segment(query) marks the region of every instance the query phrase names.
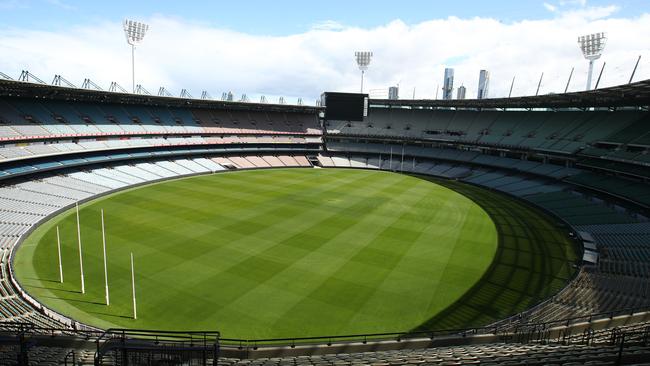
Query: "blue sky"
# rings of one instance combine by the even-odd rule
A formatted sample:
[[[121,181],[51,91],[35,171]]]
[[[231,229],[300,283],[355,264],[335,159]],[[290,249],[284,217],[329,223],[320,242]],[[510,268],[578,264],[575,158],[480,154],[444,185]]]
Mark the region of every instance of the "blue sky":
[[[0,24],[6,27],[26,27],[43,30],[64,28],[72,24],[76,25],[91,24],[95,22],[119,19],[124,17],[147,18],[156,15],[181,18],[185,20],[252,34],[283,35],[303,32],[322,22],[333,21],[343,25],[367,28],[382,25],[399,18],[409,25],[432,19],[439,19],[454,16],[463,18],[488,17],[507,23],[527,19],[538,19],[551,18],[555,15],[544,7],[544,1],[521,0],[517,1],[497,1],[477,0],[473,1],[393,0],[355,0],[295,1],[278,0],[218,1],[126,0],[98,1],[78,0],[0,0]],[[622,0],[613,2],[605,0],[590,0],[588,5],[593,7],[604,6],[614,3],[618,6],[618,16],[633,17],[650,9],[650,0]],[[578,0],[545,1],[555,6],[564,3],[567,7],[576,6],[583,2]]]
[[[496,1],[372,0],[289,1],[275,0],[222,1],[120,0],[106,1],[74,0],[0,0],[0,72],[16,77],[26,69],[48,82],[58,73],[79,86],[88,77],[105,88],[114,80],[129,90],[131,85],[131,55],[120,24],[125,17],[145,22],[151,25],[143,43],[136,51],[136,80],[153,93],[163,86],[175,94],[186,87],[195,97],[205,90],[217,98],[229,90],[239,97],[245,93],[254,100],[263,94],[274,99],[282,96],[295,101],[299,97],[312,102],[324,91],[358,91],[359,73],[353,55],[356,50],[372,50],[375,55],[366,76],[367,89],[381,98],[390,86],[399,85],[403,95],[432,98],[439,93],[445,67],[455,67],[455,86],[465,85],[469,97],[476,94],[479,70],[487,68],[492,74],[490,96],[507,96],[512,78],[517,76],[513,96],[535,94],[540,74],[545,73],[539,93],[563,92],[571,69],[576,68],[569,91],[581,90],[585,85],[587,65],[577,45],[577,36],[597,32],[607,32],[608,41],[603,57],[597,61],[596,70],[607,62],[600,87],[626,83],[638,56],[642,56],[635,80],[650,79],[650,0],[544,0]]]

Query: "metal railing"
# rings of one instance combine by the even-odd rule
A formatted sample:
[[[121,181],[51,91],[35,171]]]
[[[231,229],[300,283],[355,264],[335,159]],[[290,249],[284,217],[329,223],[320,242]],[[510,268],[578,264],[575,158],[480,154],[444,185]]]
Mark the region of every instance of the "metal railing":
[[[568,327],[582,323],[590,323],[600,320],[610,319],[620,316],[628,316],[650,312],[650,306],[639,307],[622,309],[543,322],[530,323],[513,321],[509,323],[479,327],[401,332],[369,333],[300,337],[247,339],[235,338],[222,338],[219,331],[175,331],[132,329],[110,329],[103,331],[40,327],[30,323],[8,322],[0,322],[0,332],[33,334],[55,336],[72,336],[96,342],[101,342],[110,339],[133,339],[152,340],[156,342],[171,342],[193,344],[198,344],[216,339],[221,345],[234,347],[242,349],[256,349],[260,347],[294,347],[302,345],[332,345],[338,343],[359,343],[363,344],[372,342],[391,341],[399,342],[420,339],[427,339],[431,340],[444,337],[466,337],[474,335],[497,335],[521,333],[533,330],[545,330],[558,327]]]
[[[71,351],[67,353],[64,359],[64,366],[68,366],[68,360],[71,359],[71,363],[70,364],[71,366],[75,366],[76,364],[76,354],[75,350],[71,350]]]
[[[129,329],[109,329],[96,339],[95,365],[102,365],[106,356],[113,353],[121,354],[121,357],[127,360],[131,357],[156,354],[162,357],[182,357],[191,358],[199,354],[202,360],[201,365],[207,365],[208,359],[218,359],[220,333],[216,331],[173,331]]]
[[[208,342],[220,341],[220,331],[177,331],[157,330],[135,329],[122,329],[112,328],[103,332],[95,341],[99,343],[103,341],[118,339],[120,340],[135,339],[143,339],[152,340],[157,343],[199,344],[208,344]]]

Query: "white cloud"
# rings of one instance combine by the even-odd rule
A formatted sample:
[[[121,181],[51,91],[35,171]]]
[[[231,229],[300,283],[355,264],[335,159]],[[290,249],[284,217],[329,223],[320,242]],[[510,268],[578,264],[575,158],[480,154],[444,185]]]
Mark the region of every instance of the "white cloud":
[[[557,10],[557,6],[551,4],[546,2],[544,2],[543,5],[548,11],[552,12],[556,12]]]
[[[345,28],[345,27],[342,23],[332,20],[327,20],[315,23],[312,27],[312,29],[317,30],[341,30]]]
[[[492,72],[491,96],[507,96],[512,76],[517,76],[513,96],[534,94],[541,71],[545,73],[540,93],[562,92],[571,68],[576,68],[570,90],[584,88],[587,66],[575,42],[579,35],[603,31],[608,33],[608,43],[603,58],[597,63],[608,62],[600,87],[626,83],[638,55],[644,55],[635,79],[650,78],[650,38],[638,36],[650,33],[650,13],[627,19],[606,17],[571,11],[546,20],[530,20],[510,23],[484,18],[461,19],[453,17],[428,21],[410,25],[398,20],[372,29],[353,27],[318,27],[302,33],[286,36],[259,36],[158,16],[146,20],[151,26],[143,44],[136,51],[136,77],[149,91],[156,92],[161,85],[176,93],[186,87],[196,98],[204,89],[216,97],[231,89],[237,96],[246,93],[251,97],[284,95],[291,101],[300,96],[310,103],[324,90],[357,91],[360,76],[353,57],[354,50],[371,49],[375,56],[366,75],[367,89],[384,89],[399,82],[404,96],[410,97],[416,87],[416,97],[431,98],[436,95],[436,86],[442,83],[444,66],[456,68],[455,86],[465,84],[469,96],[475,96],[480,68]],[[79,85],[85,76],[105,87],[113,80],[130,90],[130,50],[125,41],[120,22],[107,22],[60,31],[47,32],[19,29],[0,29],[0,71],[16,76],[25,68],[48,82],[57,73]]]
[[[554,3],[550,2],[544,2],[543,5],[546,9],[560,17],[585,19],[590,20],[600,19],[609,17],[615,13],[620,9],[618,5],[596,6],[587,6],[587,0],[559,0]]]
[[[587,5],[587,0],[560,0],[559,3],[562,6],[572,6],[576,5],[584,7]]]
[[[615,5],[608,5],[610,6],[596,7],[585,7],[578,9],[574,10],[570,10],[563,13],[563,16],[569,18],[576,18],[581,19],[594,20],[606,18],[611,16],[615,13],[621,8]]]

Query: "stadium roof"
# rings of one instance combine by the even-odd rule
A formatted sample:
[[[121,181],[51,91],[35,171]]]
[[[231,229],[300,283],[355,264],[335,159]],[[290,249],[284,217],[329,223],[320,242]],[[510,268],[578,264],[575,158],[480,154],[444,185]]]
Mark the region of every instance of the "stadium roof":
[[[436,100],[428,99],[404,100],[370,99],[370,106],[425,108],[493,109],[526,108],[550,108],[554,109],[569,108],[590,108],[649,107],[650,103],[650,79],[634,83],[588,91],[559,94],[506,98],[451,100]],[[244,110],[316,113],[324,108],[320,107],[293,105],[227,101],[204,99],[194,99],[114,92],[74,88],[27,82],[0,79],[0,96],[108,103],[137,104],[156,105],[172,107],[187,107]]]
[[[316,113],[323,109],[319,107],[296,105],[226,101],[207,99],[195,99],[137,94],[104,91],[89,89],[83,89],[28,82],[0,79],[0,97],[17,97],[39,99],[48,99],[87,102],[131,104],[140,104],[170,107],[187,107],[236,110],[289,112]]]
[[[601,108],[636,107],[650,107],[650,79],[644,81],[612,87],[580,92],[521,97],[484,99],[448,100],[433,100],[429,99],[409,100],[370,99],[371,106],[407,107],[417,108],[434,108],[438,107],[447,108],[473,109],[530,108],[550,108],[554,109],[571,108],[588,108],[592,107]]]

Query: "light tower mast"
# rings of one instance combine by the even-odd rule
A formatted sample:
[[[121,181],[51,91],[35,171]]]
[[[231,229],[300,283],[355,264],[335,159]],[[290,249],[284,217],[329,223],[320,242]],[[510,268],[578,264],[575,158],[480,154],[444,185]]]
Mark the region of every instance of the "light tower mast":
[[[135,55],[135,46],[141,44],[144,37],[149,27],[147,24],[146,24],[131,20],[123,20],[123,27],[128,44],[132,46],[132,90],[135,94],[135,63],[134,59]]]
[[[607,40],[605,33],[601,32],[602,33],[597,33],[578,37],[578,43],[583,55],[589,62],[589,69],[588,74],[587,85],[586,90],[591,90],[591,86],[594,63],[594,61],[600,58],[601,56]]]
[[[358,66],[361,72],[361,93],[363,93],[363,89],[364,77],[365,71],[367,70],[372,58],[373,54],[373,52],[369,51],[357,51],[359,52],[355,52],[355,55]]]

